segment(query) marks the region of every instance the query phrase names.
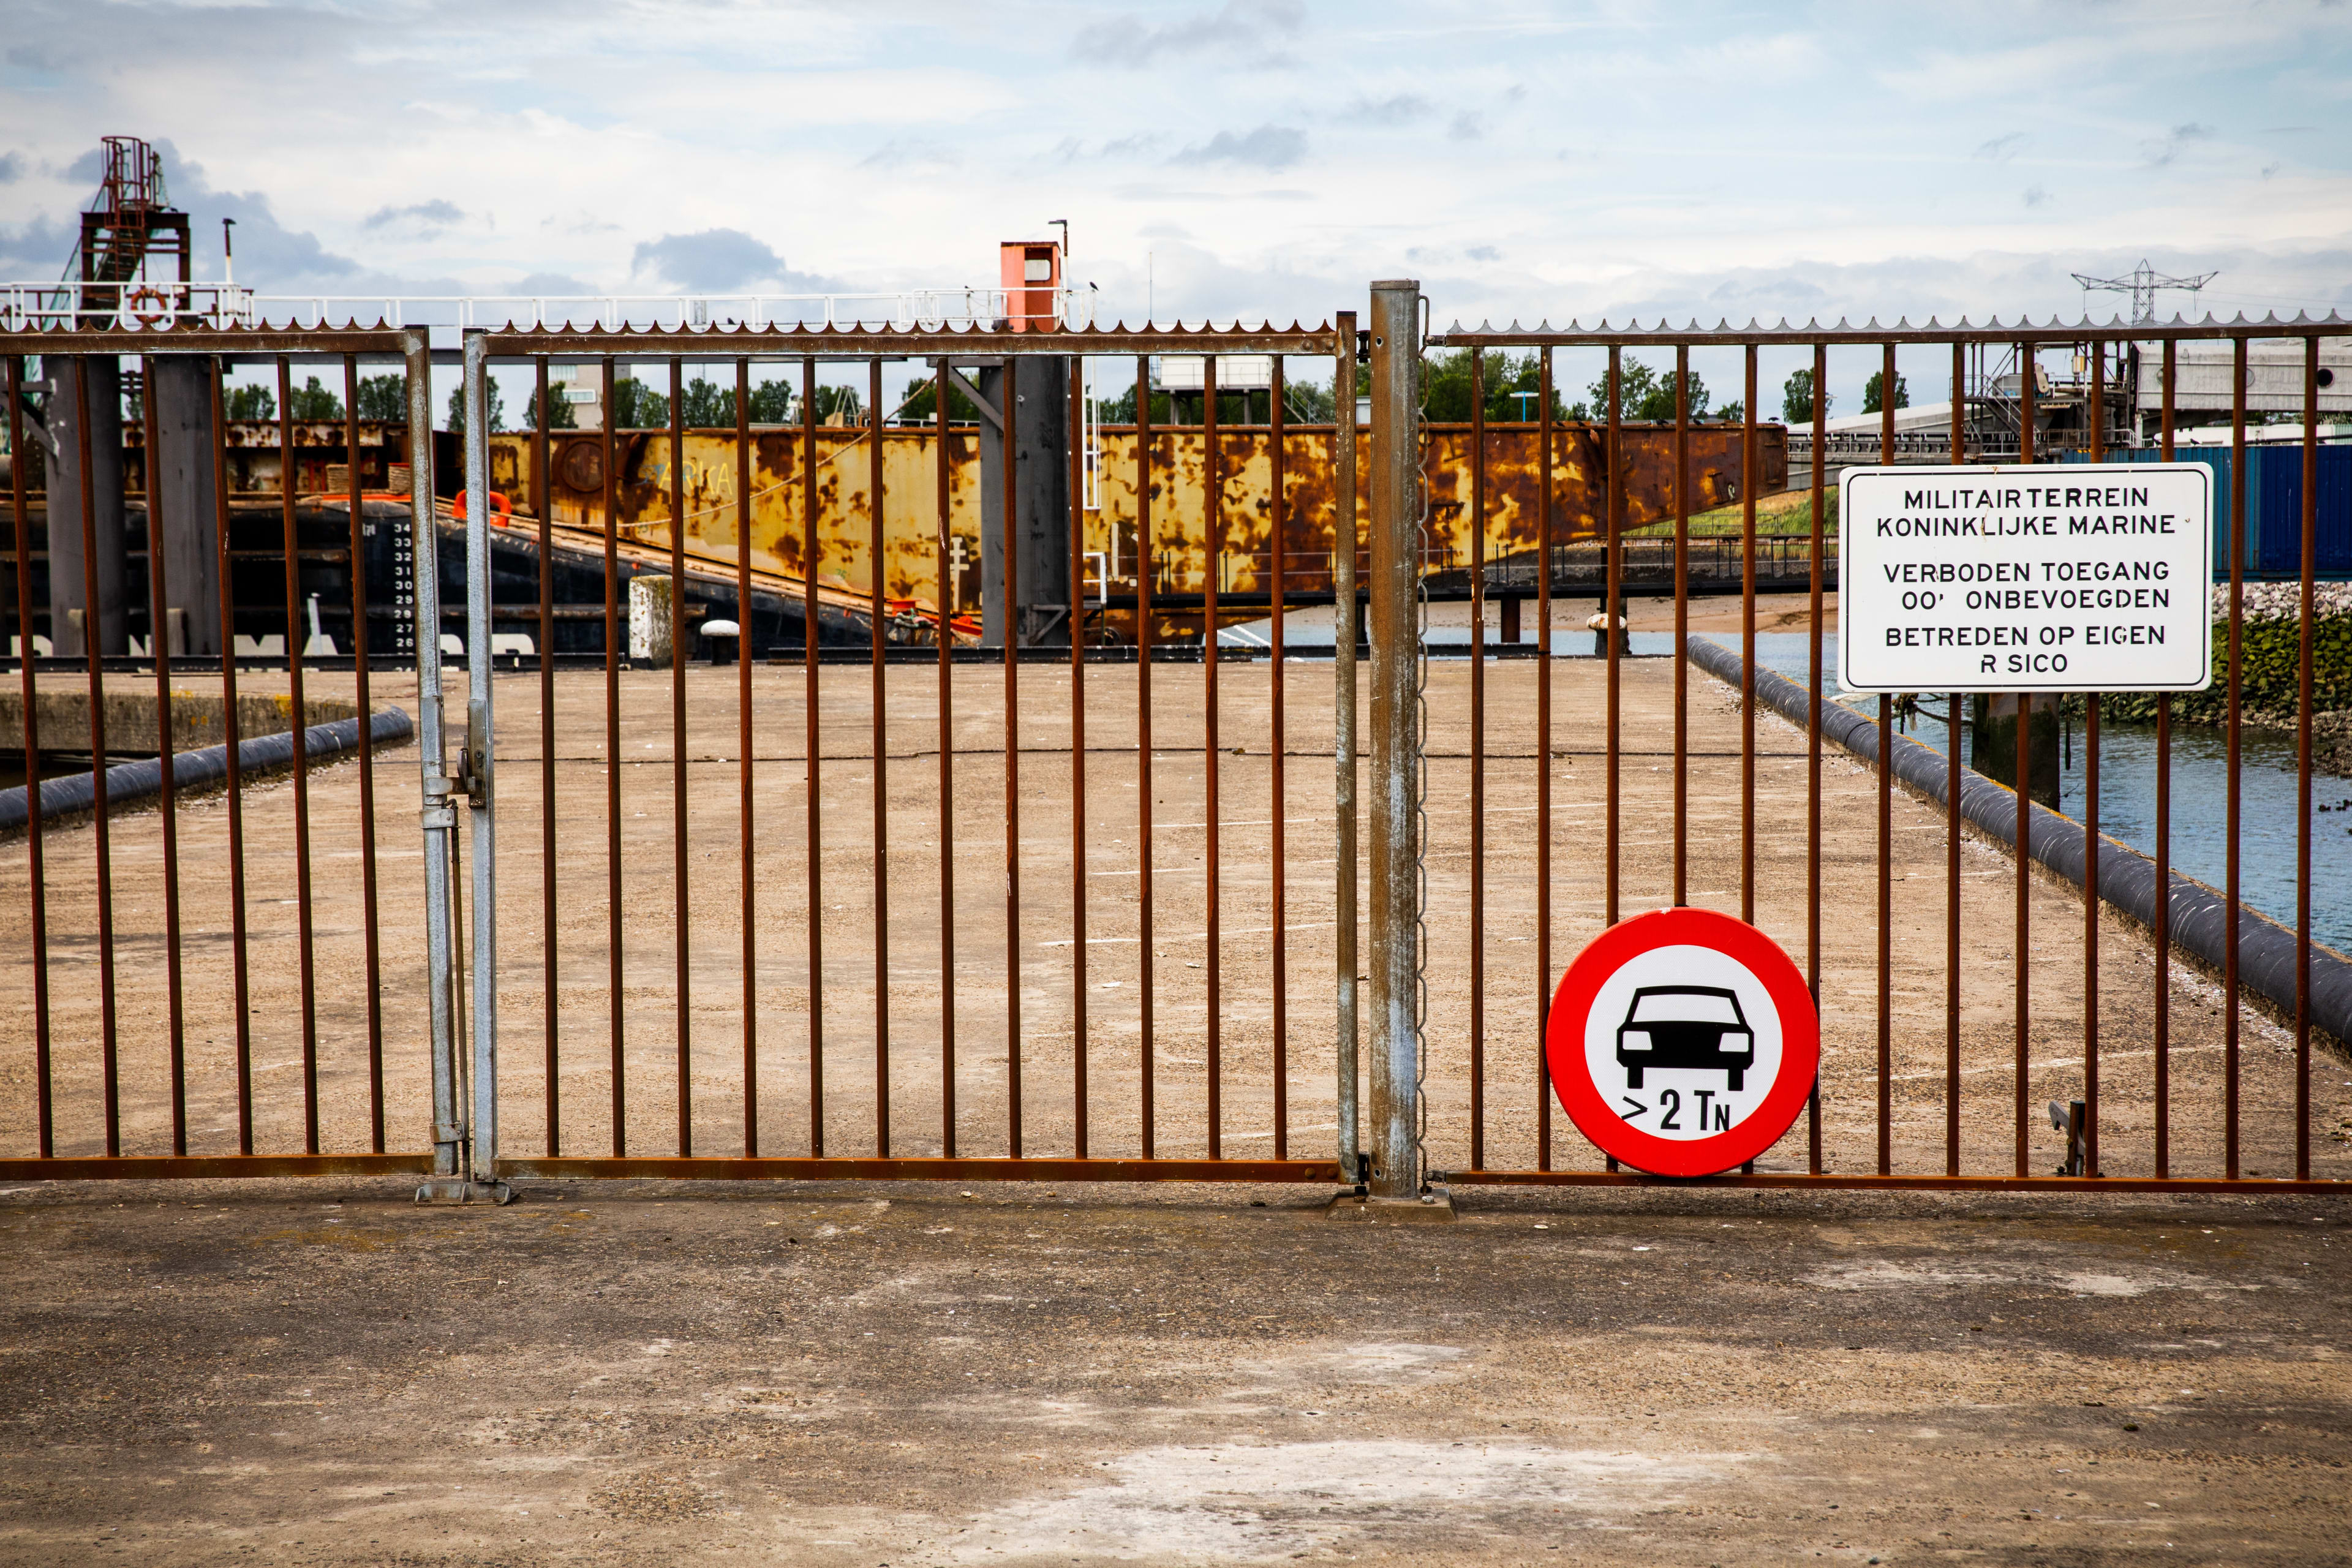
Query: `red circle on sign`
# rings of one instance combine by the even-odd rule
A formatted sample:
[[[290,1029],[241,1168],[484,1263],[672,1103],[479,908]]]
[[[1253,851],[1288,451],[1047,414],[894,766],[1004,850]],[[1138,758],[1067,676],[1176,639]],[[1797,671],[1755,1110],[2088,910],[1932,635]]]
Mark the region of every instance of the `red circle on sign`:
[[[1715,910],[1686,907],[1647,912],[1611,927],[1590,943],[1570,964],[1555,993],[1546,1026],[1546,1058],[1552,1082],[1565,1110],[1581,1132],[1606,1153],[1640,1171],[1664,1176],[1706,1176],[1734,1169],[1771,1147],[1787,1131],[1805,1105],[1817,1075],[1820,1057],[1819,1017],[1805,981],[1785,952],[1765,931]],[[1780,1036],[1778,1069],[1761,1101],[1736,1124],[1706,1137],[1664,1138],[1633,1124],[1595,1082],[1585,1044],[1590,1016],[1604,986],[1630,963],[1657,949],[1680,946],[1708,949],[1745,969],[1766,992],[1778,1014]]]

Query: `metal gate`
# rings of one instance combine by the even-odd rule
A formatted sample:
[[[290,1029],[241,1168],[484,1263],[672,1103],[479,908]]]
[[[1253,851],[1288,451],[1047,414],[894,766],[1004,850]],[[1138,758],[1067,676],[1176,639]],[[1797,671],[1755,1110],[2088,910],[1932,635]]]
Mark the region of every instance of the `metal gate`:
[[[381,859],[416,860],[399,832],[387,851],[379,816],[415,798],[377,765],[376,749],[416,736],[425,757],[428,798],[441,746],[436,660],[371,659],[372,643],[437,651],[434,560],[434,508],[428,449],[395,506],[366,491],[356,460],[342,492],[297,503],[292,366],[340,369],[348,451],[362,449],[356,414],[362,365],[388,361],[408,375],[410,428],[430,429],[428,342],[422,331],[215,330],[192,321],[163,329],[21,332],[0,337],[8,403],[12,598],[26,776],[22,847],[9,857],[23,921],[10,938],[7,1179],[454,1173],[458,1161],[446,804],[427,800],[420,886],[383,883]],[[142,367],[142,436],[158,431],[159,380],[203,402],[191,445],[170,451],[145,438],[144,540],[99,527],[101,485],[121,455],[92,448],[91,367],[131,354]],[[222,398],[225,363],[274,362],[280,485],[275,497],[233,496]],[[297,639],[320,605],[304,585],[322,561],[359,562],[370,549],[413,551],[391,604],[370,603],[365,572],[350,573],[350,599],[325,611],[352,629],[349,654],[306,658]],[[79,742],[97,759],[146,746],[117,738],[116,709],[144,693],[155,757],[42,783],[42,752],[77,742],[54,729],[60,702],[81,701]],[[82,602],[79,657],[35,658],[35,564],[61,572],[78,555]],[[37,450],[50,501],[68,492],[79,500],[35,549],[26,469]],[[145,600],[107,601],[100,563],[143,547]],[[240,647],[236,626],[282,614],[283,655]],[[33,436],[26,355],[40,355],[51,416],[44,439]],[[220,653],[208,658],[173,652],[190,621],[217,618]],[[217,604],[173,583],[174,552],[216,578]],[[348,692],[352,719],[312,724],[319,687]],[[222,743],[189,746],[197,720]],[[417,918],[384,921],[386,899]],[[245,732],[275,712],[278,733]]]
[[[30,1064],[0,1176],[418,1172],[455,1180],[605,1175],[1362,1181],[1393,1197],[1430,1184],[1638,1184],[1554,1121],[1540,1027],[1564,956],[1636,908],[1713,902],[1801,950],[1829,1045],[1810,1114],[1780,1149],[1712,1184],[2340,1191],[2348,1163],[2313,1069],[2343,962],[2311,941],[2313,599],[2318,341],[2345,323],[1422,332],[1423,300],[1409,282],[1374,285],[1370,320],[1280,331],[530,330],[467,335],[463,504],[436,500],[429,450],[415,447],[404,508],[362,483],[353,418],[341,543],[302,536],[291,419],[294,364],[338,363],[354,412],[363,362],[404,364],[411,430],[429,430],[431,355],[422,331],[105,331],[2,338],[16,431],[25,354],[194,356],[218,405],[222,358],[278,361],[286,700],[349,673],[359,712],[347,768],[297,719],[286,786],[243,779],[237,681],[279,686],[230,633],[238,510],[218,447],[211,468],[224,600],[225,802],[184,800],[165,767],[155,814],[121,820],[96,773],[87,879],[30,812],[18,985]],[[2169,867],[2172,701],[2156,703],[2158,818],[2147,926],[2032,869],[2037,860],[2108,894],[2130,852],[2099,834],[2100,699],[2083,707],[2089,807],[2079,825],[1992,788],[1898,731],[1902,710],[1825,700],[1824,395],[1832,355],[1950,348],[1953,421],[1940,442],[1883,416],[1879,454],[1981,458],[1979,350],[2081,343],[2097,407],[2111,346],[2157,344],[2168,456],[2179,343],[2233,345],[2232,517],[2245,517],[2248,345],[2284,339],[2304,354],[2297,930],[2259,982],[2287,1030],[2255,1013],[2242,950],[2282,934],[2239,905],[2244,548],[2230,576],[2226,882],[2218,899]],[[1694,446],[1692,354],[1740,362],[1737,647],[1693,641]],[[1675,355],[1670,493],[1644,500],[1674,556],[1671,658],[1648,658],[1612,630],[1628,607],[1627,362],[1633,351]],[[1759,354],[1809,353],[1816,398],[1805,539],[1759,536]],[[541,412],[562,374],[667,386],[666,426],[492,440],[490,370],[526,367]],[[75,667],[99,716],[110,673],[153,680],[163,755],[175,747],[165,508],[149,507],[149,648]],[[418,867],[382,843],[373,703],[413,700],[422,794]],[[1487,354],[1534,353],[1534,485],[1490,484]],[[1802,682],[1764,669],[1757,603],[1761,553],[1810,579]],[[1472,352],[1467,465],[1441,467],[1421,407],[1425,351]],[[304,563],[340,548],[353,563],[350,656],[299,649]],[[1091,429],[1059,363],[1134,363],[1133,423]],[[1059,602],[1024,592],[1040,464],[1059,467]],[[372,605],[356,563],[378,527],[405,528],[401,603]],[[1265,418],[1221,421],[1220,365],[1270,358]],[[1150,365],[1169,354],[1202,360],[1198,415],[1159,418]],[[31,654],[32,536],[22,462],[14,491],[16,626]],[[1001,519],[977,584],[996,622],[959,620],[972,512]],[[884,364],[929,371],[930,419],[891,419]],[[1559,357],[1598,372],[1599,404],[1580,424],[1555,411]],[[2046,446],[2032,374],[2006,396],[2021,460]],[[1331,374],[1329,418],[1293,418],[1289,359]],[[781,363],[800,416],[754,424],[755,393]],[[2081,1100],[2049,1169],[2035,1102]],[[444,647],[466,663],[465,720],[444,719]],[[1058,440],[1042,442],[1023,400],[1060,388]],[[1601,493],[1596,534],[1570,527],[1564,489]],[[36,658],[23,658],[28,769],[37,770]],[[79,464],[84,563],[98,560],[88,450]],[[1535,641],[1490,642],[1492,606],[1513,626],[1531,604]],[[407,629],[372,676],[368,626]],[[1354,392],[1367,358],[1372,420],[1363,444]],[[969,449],[994,440],[1002,456],[975,487]],[[2111,456],[2102,417],[2081,455]]]
[[[506,1129],[478,1103],[473,1165],[505,1175],[1338,1180],[1340,1063],[1327,976],[1349,942],[1325,872],[1298,919],[1301,817],[1337,862],[1353,851],[1331,828],[1329,779],[1350,774],[1351,732],[1329,719],[1350,659],[1298,669],[1265,655],[1302,601],[1354,605],[1354,399],[1339,397],[1336,425],[1302,432],[1287,416],[1285,356],[1315,356],[1353,386],[1355,330],[1347,317],[1316,330],[500,331],[468,338],[466,386],[478,411],[493,364],[530,365],[543,407],[551,367],[577,363],[595,377],[606,406],[629,367],[667,380],[669,425],[653,437],[658,517],[624,526],[615,432],[593,437],[600,491],[582,500],[575,539],[602,549],[602,652],[509,675],[470,660],[467,756],[501,759],[509,779],[471,788],[474,1074],[501,1087]],[[468,422],[469,648],[488,646],[500,615],[520,615],[552,647],[561,493],[548,430],[530,437],[525,487],[537,520],[537,608],[493,603],[488,552],[499,531],[484,421]],[[1133,365],[1136,411],[1090,478],[1076,356]],[[732,474],[694,470],[685,418],[690,367],[718,366],[733,396]],[[956,565],[975,500],[1006,520],[986,562],[990,647],[957,630]],[[1221,434],[1217,365],[1234,355],[1272,357],[1265,426]],[[1152,363],[1165,354],[1201,358],[1202,425],[1182,432],[1154,426]],[[651,581],[671,654],[654,670],[624,646],[625,599]],[[780,360],[797,395],[798,426],[754,433],[755,370]],[[929,369],[929,427],[891,420],[882,377],[893,360]],[[1270,623],[1255,648],[1169,632],[1178,620],[1213,626],[1244,605]],[[697,620],[731,619],[746,655],[730,668],[695,660]],[[1035,604],[1019,575],[1042,564],[1023,542],[1046,521],[1062,542],[1042,563],[1061,584]],[[865,395],[862,420],[821,426],[821,373]],[[994,496],[956,480],[962,447],[994,441]],[[536,928],[513,938],[528,906],[497,897],[499,872],[537,882]],[[624,586],[624,527],[667,569]],[[754,500],[781,496],[782,538],[758,538]],[[781,595],[779,638],[759,647],[763,594]],[[539,753],[512,717],[536,696]],[[1041,520],[1030,467],[1055,472]],[[499,1058],[502,1017],[530,1044]],[[1339,773],[1301,777],[1300,744]],[[1023,413],[1041,399],[1055,410],[1041,437]],[[1294,1085],[1322,1112],[1299,1128]],[[1320,959],[1293,968],[1303,930]]]

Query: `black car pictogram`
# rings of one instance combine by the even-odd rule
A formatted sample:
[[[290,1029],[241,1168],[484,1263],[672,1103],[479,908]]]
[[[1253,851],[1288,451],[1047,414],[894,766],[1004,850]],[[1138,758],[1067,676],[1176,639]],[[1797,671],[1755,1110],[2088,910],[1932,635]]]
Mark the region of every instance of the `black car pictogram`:
[[[1726,1071],[1729,1090],[1742,1089],[1745,1072],[1754,1065],[1754,1037],[1732,989],[1694,985],[1660,985],[1638,987],[1617,1037],[1617,1061],[1626,1069],[1628,1089],[1643,1089],[1644,1069],[1673,1068]]]

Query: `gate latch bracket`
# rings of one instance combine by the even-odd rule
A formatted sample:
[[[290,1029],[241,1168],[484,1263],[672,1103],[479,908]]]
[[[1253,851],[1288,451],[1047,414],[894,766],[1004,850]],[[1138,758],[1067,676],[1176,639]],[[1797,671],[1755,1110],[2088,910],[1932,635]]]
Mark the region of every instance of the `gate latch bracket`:
[[[457,780],[461,784],[468,805],[478,809],[488,805],[488,784],[487,773],[475,751],[469,746],[459,749]]]

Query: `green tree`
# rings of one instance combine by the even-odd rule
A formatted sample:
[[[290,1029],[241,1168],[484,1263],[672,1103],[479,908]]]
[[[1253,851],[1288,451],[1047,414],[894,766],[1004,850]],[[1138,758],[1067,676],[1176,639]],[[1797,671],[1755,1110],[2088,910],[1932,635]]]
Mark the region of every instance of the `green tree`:
[[[1733,399],[1716,411],[1714,417],[1722,423],[1744,423],[1746,416],[1744,399]]]
[[[1676,373],[1659,373],[1629,354],[1620,360],[1620,420],[1671,423],[1676,416]],[[1605,371],[1588,389],[1588,402],[1577,404],[1570,416],[1605,422],[1608,409],[1608,384]],[[1687,415],[1692,421],[1706,418],[1711,396],[1700,374],[1690,374]]]
[[[756,425],[781,425],[792,422],[793,399],[791,384],[783,380],[772,380],[752,385],[750,402],[750,423]],[[723,401],[729,424],[734,420],[734,395],[731,390],[724,395]]]
[[[685,385],[682,402],[682,423],[688,428],[710,428],[734,426],[731,392],[723,395],[717,385],[704,377],[697,376]]]
[[[648,429],[667,427],[669,422],[669,400],[635,377],[616,378],[614,383],[611,425],[614,429]]]
[[[1865,385],[1862,412],[1866,413],[1884,412],[1886,406],[1883,401],[1884,384],[1884,372],[1873,372]],[[1898,374],[1895,378],[1892,407],[1897,410],[1910,405],[1906,378]]]
[[[1541,363],[1536,352],[1515,357],[1507,352],[1488,353],[1483,368],[1485,416],[1490,422],[1532,421],[1539,416],[1535,398],[1541,389]],[[1423,412],[1428,419],[1448,422],[1468,422],[1472,416],[1470,350],[1430,355],[1423,363]],[[1555,390],[1553,409],[1557,416],[1568,416]]]
[[[467,427],[463,384],[453,388],[447,407],[446,428],[453,433],[463,433]],[[502,393],[493,379],[488,384],[488,408],[489,431],[497,432],[505,428]]]
[[[562,384],[554,384],[549,387],[549,416],[545,427],[551,430],[577,428],[577,419],[573,406]],[[523,428],[535,431],[541,427],[538,393],[535,387],[526,405]]]
[[[937,395],[932,378],[922,378],[910,384],[908,397],[901,406],[898,416],[907,423],[928,424],[935,421],[937,414]],[[949,416],[951,422],[972,423],[979,421],[981,416],[969,398],[960,389],[950,386],[949,396]],[[1128,395],[1131,410],[1132,392]]]
[[[791,424],[792,392],[789,384],[780,380],[756,384],[751,387],[749,423],[755,426]],[[730,387],[717,391],[711,427],[731,428],[737,424],[736,392]],[[696,424],[693,403],[689,400],[688,424]]]
[[[1333,422],[1337,412],[1331,385],[1311,381],[1286,381],[1285,387],[1285,419],[1314,424]]]
[[[1789,423],[1811,423],[1814,415],[1814,377],[1811,366],[1794,371],[1783,384],[1783,416]],[[1824,411],[1834,405],[1834,396],[1824,394],[1822,401]]]
[[[386,374],[361,379],[358,386],[357,405],[359,418],[404,424],[408,417],[406,376],[403,374]]]
[[[228,388],[224,409],[227,418],[234,421],[270,420],[276,418],[276,398],[270,387],[256,384],[236,386]]]
[[[344,416],[341,402],[314,376],[310,376],[304,386],[289,393],[289,408],[292,418],[303,421],[339,421]]]
[[[1097,400],[1097,417],[1104,426],[1133,425],[1136,414],[1136,392],[1131,383],[1115,398]],[[1151,395],[1150,417],[1155,426],[1174,424],[1173,398],[1167,392],[1155,392]]]

